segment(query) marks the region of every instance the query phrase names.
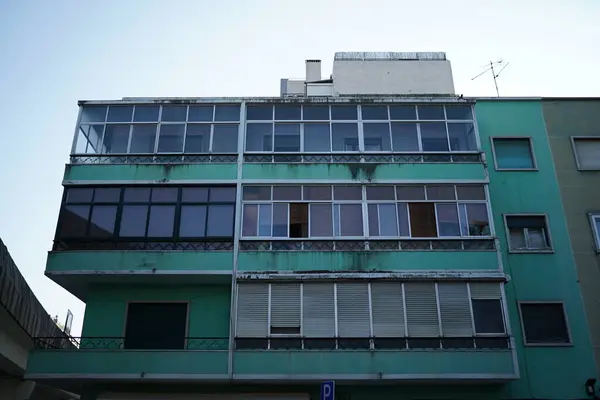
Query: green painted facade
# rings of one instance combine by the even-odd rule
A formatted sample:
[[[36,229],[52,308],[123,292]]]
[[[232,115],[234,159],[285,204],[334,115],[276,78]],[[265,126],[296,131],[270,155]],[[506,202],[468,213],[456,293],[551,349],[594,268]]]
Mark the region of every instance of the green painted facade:
[[[187,337],[224,339],[226,348],[172,351],[97,350],[85,348],[75,351],[33,350],[27,370],[30,376],[90,376],[101,381],[109,374],[122,374],[127,380],[143,373],[148,381],[140,383],[139,392],[152,387],[160,377],[186,381],[196,392],[289,392],[310,393],[313,400],[318,398],[317,382],[329,379],[339,380],[340,400],[416,398],[423,399],[585,399],[585,381],[597,375],[566,222],[545,123],[541,100],[481,100],[474,107],[479,137],[486,162],[388,164],[384,163],[302,164],[258,163],[165,165],[69,165],[65,172],[65,181],[82,183],[148,181],[157,183],[207,181],[234,183],[312,182],[349,184],[407,183],[488,183],[496,239],[501,251],[492,250],[314,251],[150,251],[81,251],[49,252],[46,273],[68,288],[84,284],[86,308],[82,337],[123,337],[128,302],[188,302]],[[235,350],[229,345],[232,323],[232,284],[236,269],[238,274],[311,272],[348,273],[393,272],[462,272],[488,274],[506,273],[505,299],[511,336],[517,349],[429,350],[327,350]],[[561,301],[565,306],[572,343],[565,346],[525,346],[518,306],[518,301]],[[545,254],[509,254],[504,214],[545,214],[548,218],[553,251]],[[536,172],[495,171],[490,138],[520,136],[531,137],[537,165]],[[124,279],[103,284],[98,277],[114,274],[145,273],[160,272],[155,281]],[[227,275],[227,282],[203,284],[191,275]],[[239,380],[239,386],[225,384],[228,379]],[[236,182],[239,166],[242,179]],[[169,280],[170,273],[178,279]]]

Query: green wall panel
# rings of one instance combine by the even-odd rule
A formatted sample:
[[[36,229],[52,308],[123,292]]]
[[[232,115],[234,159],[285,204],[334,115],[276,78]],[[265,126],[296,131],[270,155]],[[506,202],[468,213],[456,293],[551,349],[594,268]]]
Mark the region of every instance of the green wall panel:
[[[497,254],[493,251],[476,252],[472,251],[438,251],[368,252],[240,252],[238,260],[238,270],[242,272],[253,271],[385,271],[421,270],[498,270]]]
[[[237,175],[237,164],[214,163],[216,164],[165,164],[161,165],[139,164],[95,165],[67,165],[65,169],[64,179],[67,180],[95,181],[99,180],[108,181],[119,181],[124,180],[128,181],[141,180],[159,181],[186,180],[235,180]]]
[[[233,263],[233,252],[204,252],[182,251],[94,251],[49,252],[46,269],[49,272],[84,270],[82,271],[143,271],[155,269],[161,271],[177,270],[196,271],[222,271],[231,272]]]
[[[484,170],[482,164],[472,163],[446,163],[442,164],[426,163],[404,164],[349,163],[339,164],[254,164],[248,163],[243,165],[243,179],[267,180],[278,179],[295,180],[293,179],[304,180],[320,179],[327,180],[354,180],[363,181],[392,180],[421,180],[454,179],[460,180],[473,179],[485,179]]]
[[[82,336],[95,337],[124,337],[127,301],[152,301],[189,301],[188,326],[187,337],[225,338],[229,337],[229,316],[231,296],[231,286],[227,285],[168,286],[146,285],[124,285],[116,286],[98,285],[90,289],[87,301]]]
[[[541,101],[532,101],[489,100],[476,102],[476,114],[483,149],[486,153],[489,166],[491,203],[494,214],[494,220],[503,250],[503,264],[505,272],[513,278],[505,285],[511,326],[518,348],[521,379],[511,384],[511,390],[515,398],[530,397],[560,399],[584,397],[584,384],[586,379],[597,376],[584,313],[558,186],[542,113]],[[560,347],[524,347],[517,301],[564,301],[573,345]],[[509,254],[503,215],[513,213],[538,213],[547,215],[554,254]],[[539,171],[494,171],[490,137],[515,136],[531,137]]]

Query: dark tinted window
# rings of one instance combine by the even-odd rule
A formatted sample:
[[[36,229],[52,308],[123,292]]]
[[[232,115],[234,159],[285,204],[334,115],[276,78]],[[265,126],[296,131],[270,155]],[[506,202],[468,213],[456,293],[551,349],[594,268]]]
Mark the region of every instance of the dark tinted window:
[[[215,121],[239,121],[240,115],[240,105],[215,105]]]
[[[559,344],[570,343],[570,340],[562,303],[531,304],[521,303],[520,305],[524,330],[525,340],[527,344]]]
[[[472,300],[472,304],[476,333],[480,333],[484,334],[491,333],[505,333],[501,302],[502,301],[493,299],[485,300],[476,300]]]
[[[353,105],[354,106],[331,106],[331,120],[358,120],[357,111],[357,107]]]
[[[141,237],[145,236],[148,207],[141,205],[127,205],[123,207],[119,234],[123,237]]]
[[[89,229],[89,236],[94,237],[112,237],[114,233],[115,223],[116,219],[117,207],[112,205],[108,206],[103,206],[95,205],[92,210],[91,219]]]
[[[86,234],[90,208],[88,205],[65,205],[60,216],[60,224],[59,237],[68,237],[70,238],[85,237]]]
[[[183,349],[185,346],[186,324],[188,311],[186,303],[131,303],[128,305],[124,349]]]
[[[303,120],[329,120],[329,106],[320,106],[317,105],[313,106],[304,106],[303,111]]]
[[[273,120],[273,105],[248,105],[246,112],[246,120]]]

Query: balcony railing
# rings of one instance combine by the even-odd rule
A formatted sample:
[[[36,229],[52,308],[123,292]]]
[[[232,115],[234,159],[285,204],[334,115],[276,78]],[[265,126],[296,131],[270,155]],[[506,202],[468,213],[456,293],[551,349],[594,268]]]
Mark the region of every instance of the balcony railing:
[[[113,240],[70,239],[68,240],[55,240],[53,246],[53,251],[97,250],[125,250],[160,251],[164,250],[187,251],[232,251],[234,246],[232,240],[218,240],[186,241],[155,241],[149,240],[145,241]]]
[[[229,338],[191,337],[186,337],[180,348],[171,348],[167,349],[159,348],[149,348],[139,349],[141,348],[128,347],[126,337],[73,337],[69,338],[61,337],[37,337],[34,341],[34,348],[39,349],[60,350],[58,349],[79,350],[175,350],[228,350],[229,346]]]
[[[261,154],[244,154],[244,162],[249,163],[322,163],[326,164],[333,163],[388,163],[403,164],[426,163],[478,163],[482,162],[481,154],[477,153],[453,153],[444,152],[440,153],[405,153],[393,154],[371,153],[337,153],[309,154],[287,153]]]
[[[71,155],[70,160],[70,164],[164,164],[190,164],[194,163],[198,164],[213,163],[236,163],[238,158],[238,154],[177,154],[173,155],[165,154],[161,155],[153,154],[131,154],[97,154]]]
[[[492,251],[496,249],[494,238],[489,238],[479,239],[471,238],[469,239],[433,239],[429,240],[419,239],[384,240],[265,240],[242,240],[240,243],[240,251],[254,252],[261,251]]]

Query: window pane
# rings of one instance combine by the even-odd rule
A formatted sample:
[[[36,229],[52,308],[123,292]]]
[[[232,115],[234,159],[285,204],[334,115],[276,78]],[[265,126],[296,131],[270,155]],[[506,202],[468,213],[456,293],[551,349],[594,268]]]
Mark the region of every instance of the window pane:
[[[234,205],[212,205],[208,207],[207,236],[218,237],[229,237],[233,236],[234,209]]]
[[[383,105],[372,105],[374,106],[362,105],[362,120],[388,120],[388,111],[387,106]]]
[[[438,186],[432,185],[426,185],[427,195],[427,200],[454,200],[455,196],[454,185],[442,185]]]
[[[116,218],[117,206],[101,206],[95,205],[92,210],[91,221],[89,229],[89,236],[101,238],[113,236]]]
[[[363,123],[364,143],[365,151],[391,151],[390,127],[388,123]]]
[[[243,200],[271,200],[271,186],[243,186]]]
[[[525,334],[526,342],[530,344],[570,343],[569,335],[566,323],[562,304],[524,304],[520,304]]]
[[[144,188],[128,187],[130,188],[125,188],[124,199],[125,202],[148,202],[150,198],[150,188]]]
[[[359,151],[358,138],[358,128],[357,124],[353,123],[335,123],[331,125],[332,133],[333,151]]]
[[[577,159],[579,163],[579,168],[583,169],[587,169],[596,170],[600,169],[600,139],[596,138],[595,139],[589,138],[591,139],[574,139],[574,144],[577,155]]]
[[[457,185],[456,187],[457,195],[459,200],[486,200],[485,194],[484,185]]]
[[[332,237],[333,235],[332,226],[333,228],[332,213],[332,204],[310,204],[310,237]]]
[[[272,204],[260,204],[258,210],[258,236],[270,237],[272,233]]]
[[[547,237],[543,228],[528,228],[527,232],[528,244],[528,248],[533,249],[545,249],[550,247],[548,242]]]
[[[308,237],[308,204],[304,203],[290,203],[290,228],[289,237],[294,238],[304,238]]]
[[[449,123],[448,128],[451,150],[454,151],[475,151],[477,148],[474,126],[472,123]]]
[[[408,207],[407,203],[398,203],[397,206],[398,220],[399,232],[399,236],[408,237],[410,236],[409,226]]]
[[[134,117],[134,122],[151,122],[158,121],[159,111],[160,106],[147,105],[149,106],[143,106],[137,105],[139,106],[135,106]]]
[[[166,125],[162,124],[160,128],[160,131],[158,147],[158,152],[182,152],[183,148],[185,125],[183,124],[172,124]]]
[[[367,200],[395,200],[394,187],[392,186],[367,186],[366,191]]]
[[[200,188],[196,188],[184,187],[182,190],[182,202],[204,202],[208,201],[208,188],[204,187]]]
[[[418,137],[417,128],[417,124],[409,123],[392,123],[391,126],[392,131],[393,151],[418,151],[419,149]]]
[[[128,303],[124,349],[183,349],[185,345],[186,323],[188,312],[187,303]],[[156,320],[162,322],[152,329],[147,328],[154,325]]]
[[[156,203],[163,202],[177,202],[178,194],[178,188],[152,188],[152,194],[151,201]]]
[[[304,186],[303,189],[304,190],[303,197],[304,200],[332,200],[332,193],[331,186]]]
[[[303,108],[303,120],[329,120],[329,106],[317,106],[319,105],[311,106],[306,106],[306,104]]]
[[[458,217],[458,213],[456,204],[436,204],[438,222],[439,236],[460,236],[459,222]]]
[[[437,232],[435,210],[433,203],[409,203],[411,237],[438,237]]]
[[[441,105],[418,105],[418,114],[419,120],[444,120],[445,118],[444,111],[444,107]]]
[[[272,146],[273,124],[257,123],[247,124],[246,141],[246,151],[272,151]]]
[[[248,105],[246,113],[246,120],[273,120],[273,105]]]
[[[106,118],[107,106],[83,106],[82,109],[81,123],[100,122],[104,123]]]
[[[94,189],[92,188],[67,188],[66,202],[70,203],[83,202],[91,202],[93,197]]]
[[[181,206],[181,213],[179,235],[181,237],[205,237],[206,215],[206,206]]]
[[[396,204],[379,204],[379,220],[380,236],[398,236],[398,231],[396,209]]]
[[[497,333],[501,334],[505,332],[502,312],[501,301],[499,300],[489,299],[491,300],[472,300],[473,313],[476,333],[485,334]]]
[[[469,120],[473,119],[472,115],[471,106],[469,105],[446,105],[446,115],[448,120]]]
[[[236,202],[236,187],[214,187],[210,189],[210,202]]]
[[[242,236],[247,237],[253,237],[257,236],[258,216],[258,205],[254,204],[250,205],[247,204],[243,206],[243,215],[242,232]]]
[[[362,207],[360,204],[339,204],[339,214],[337,223],[340,227],[340,236],[363,236],[363,230]]]
[[[274,203],[273,206],[273,237],[288,237],[288,203]]]
[[[59,218],[60,228],[59,237],[64,238],[71,238],[86,237],[89,214],[89,206],[79,206],[69,205],[64,207]]]
[[[362,186],[334,186],[334,200],[362,200]]]
[[[132,121],[133,106],[110,106],[109,108],[107,122],[128,122]]]
[[[273,186],[273,200],[301,200],[301,186]]]
[[[396,195],[398,200],[425,200],[425,192],[423,186],[396,186]]]
[[[185,122],[187,114],[187,106],[163,106],[162,109],[161,121],[176,122]]]
[[[510,245],[511,249],[526,249],[527,247],[526,243],[525,238],[524,230],[519,228],[511,228],[513,229],[509,229],[510,241]]]
[[[497,167],[501,169],[534,169],[533,159],[530,147],[530,143],[529,139],[499,139],[495,138],[493,141]]]
[[[358,120],[357,111],[357,107],[353,105],[353,106],[341,106],[331,105],[331,120]]]
[[[390,113],[390,118],[394,120],[416,120],[416,109],[414,105],[390,105],[389,109]]]
[[[301,105],[275,105],[275,120],[301,120]]]
[[[193,122],[208,122],[213,120],[213,105],[200,105],[198,106],[189,106],[188,117],[188,121]]]
[[[300,124],[275,124],[274,129],[274,152],[296,152],[300,151]]]
[[[148,207],[143,205],[123,205],[120,227],[119,236],[124,237],[141,237],[145,236],[146,228],[146,223]]]
[[[379,236],[379,219],[378,208],[377,204],[369,204],[368,207],[368,217],[369,235],[372,236]]]
[[[108,154],[113,153],[126,153],[127,151],[130,129],[130,125],[107,125],[105,129],[105,133],[103,141],[103,151]]]
[[[209,153],[209,145],[210,137],[211,125],[207,124],[188,124],[187,128],[185,144],[185,153]]]
[[[487,236],[491,234],[486,204],[465,204],[466,209],[468,218],[468,231],[470,236]]]
[[[81,125],[79,129],[79,134],[76,145],[75,154],[80,154],[84,153],[91,154],[99,154],[102,152],[106,153],[106,151],[101,144],[102,136],[103,138],[104,125]]]
[[[215,121],[239,121],[240,117],[240,107],[239,103],[234,105],[215,105]]]
[[[236,153],[238,144],[238,137],[239,125],[216,125],[214,126],[212,150],[213,153]]]
[[[432,123],[421,123],[420,126],[421,131],[422,151],[448,151],[448,144],[446,130],[446,123],[430,122]]]
[[[121,188],[96,188],[94,192],[94,201],[95,203],[118,202],[120,199]]]
[[[157,125],[153,124],[149,124],[147,125],[133,125],[132,136],[130,148],[129,153],[153,153],[155,148],[156,131]]]
[[[327,152],[331,151],[330,134],[330,124],[304,124],[304,151],[311,152]]]

